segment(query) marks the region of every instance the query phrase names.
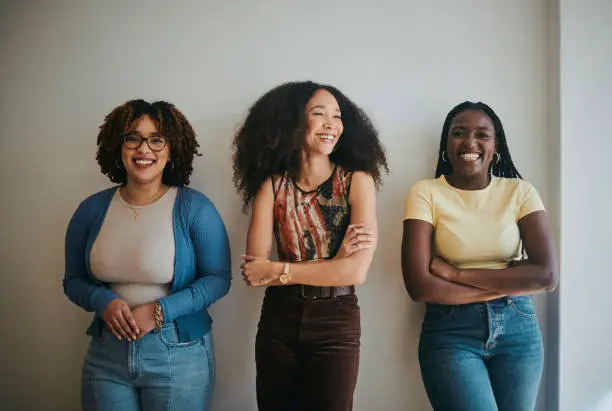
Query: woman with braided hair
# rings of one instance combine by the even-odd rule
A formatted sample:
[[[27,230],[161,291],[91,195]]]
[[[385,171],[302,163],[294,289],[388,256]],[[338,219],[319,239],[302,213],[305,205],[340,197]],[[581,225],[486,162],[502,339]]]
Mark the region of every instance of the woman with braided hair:
[[[229,291],[231,272],[229,243],[224,225],[212,202],[200,192],[186,187],[193,169],[192,162],[199,146],[192,126],[174,105],[161,101],[151,103],[140,100],[132,100],[114,109],[106,118],[99,131],[97,157],[102,173],[118,185],[94,194],[81,203],[71,219],[66,233],[64,291],[73,303],[94,314],[94,318],[87,332],[92,339],[84,362],[82,380],[82,404],[84,410],[110,411],[161,410],[207,410],[211,399],[215,370],[210,318],[207,309]]]
[[[443,125],[435,179],[423,180],[413,186],[407,195],[402,248],[402,266],[406,288],[413,300],[427,303],[419,346],[419,361],[424,384],[432,406],[437,411],[530,411],[534,409],[543,367],[543,346],[531,294],[554,289],[557,280],[556,253],[542,202],[535,188],[521,177],[512,160],[501,121],[493,110],[484,103],[463,102],[451,110]],[[523,243],[529,259],[523,259]]]

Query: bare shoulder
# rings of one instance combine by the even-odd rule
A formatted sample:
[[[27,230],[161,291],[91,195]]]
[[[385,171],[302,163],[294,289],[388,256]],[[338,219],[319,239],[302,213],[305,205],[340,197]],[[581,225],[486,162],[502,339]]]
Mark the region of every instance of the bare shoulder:
[[[279,176],[271,176],[273,177],[266,178],[262,184],[261,185],[257,193],[256,197],[269,196],[273,194],[273,181],[278,181],[275,179],[281,177]]]
[[[358,186],[363,188],[372,187],[374,188],[375,186],[374,180],[371,174],[363,171],[355,171],[353,173],[351,187],[355,187]]]
[[[376,195],[376,188],[375,183],[373,177],[369,173],[361,171],[355,171],[353,174],[350,187],[349,198],[349,202],[351,203],[355,201],[361,201],[365,198],[372,197],[373,199]]]

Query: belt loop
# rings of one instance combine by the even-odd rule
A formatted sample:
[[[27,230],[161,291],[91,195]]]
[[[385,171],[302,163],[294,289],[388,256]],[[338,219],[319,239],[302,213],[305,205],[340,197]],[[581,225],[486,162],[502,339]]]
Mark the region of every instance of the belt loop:
[[[332,287],[334,286],[330,287],[330,298],[333,299],[335,298],[335,295],[336,287]]]
[[[304,288],[304,285],[302,284],[300,284],[300,288],[301,296],[304,300],[305,297]]]

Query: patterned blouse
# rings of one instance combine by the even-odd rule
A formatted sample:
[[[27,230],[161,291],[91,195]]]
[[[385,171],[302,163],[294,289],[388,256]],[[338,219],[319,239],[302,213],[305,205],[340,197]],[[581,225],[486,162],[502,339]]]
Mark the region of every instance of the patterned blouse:
[[[292,262],[308,261],[333,258],[339,250],[350,221],[350,206],[348,201],[352,172],[344,170],[341,166],[335,166],[331,176],[315,190],[309,192],[303,191],[287,173],[272,178],[275,196],[274,209],[274,229],[280,260]]]

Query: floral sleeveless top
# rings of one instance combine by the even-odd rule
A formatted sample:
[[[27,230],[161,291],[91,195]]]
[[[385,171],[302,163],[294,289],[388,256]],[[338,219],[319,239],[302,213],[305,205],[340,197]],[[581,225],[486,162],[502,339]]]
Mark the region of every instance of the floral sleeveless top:
[[[315,190],[308,192],[303,191],[287,173],[281,176],[274,176],[272,179],[275,196],[274,203],[274,229],[280,261],[298,262],[333,258],[339,250],[350,221],[350,206],[348,200],[352,173],[336,165],[330,177]]]

